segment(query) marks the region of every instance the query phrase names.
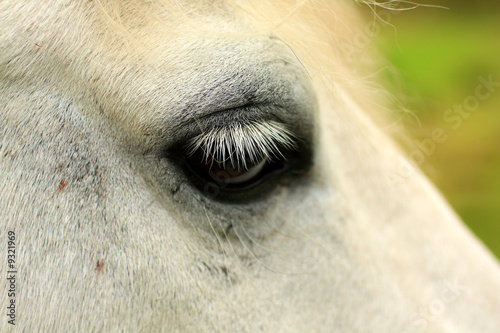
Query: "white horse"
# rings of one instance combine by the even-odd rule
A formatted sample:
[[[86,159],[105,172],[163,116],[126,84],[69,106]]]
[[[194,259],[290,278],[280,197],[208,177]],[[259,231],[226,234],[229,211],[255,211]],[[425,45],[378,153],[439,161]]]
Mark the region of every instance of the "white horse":
[[[0,1],[0,144],[1,308],[0,331],[39,332],[231,332],[254,331],[277,332],[500,332],[500,270],[497,262],[469,232],[425,178],[363,114],[374,108],[357,78],[339,46],[349,42],[359,24],[348,1],[265,2],[94,0]]]

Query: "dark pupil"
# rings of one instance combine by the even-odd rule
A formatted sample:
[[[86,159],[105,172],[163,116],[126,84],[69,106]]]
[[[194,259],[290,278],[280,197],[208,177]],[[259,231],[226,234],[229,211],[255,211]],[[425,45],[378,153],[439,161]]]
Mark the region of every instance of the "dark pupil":
[[[209,181],[214,182],[220,187],[225,187],[229,185],[237,185],[246,183],[251,181],[260,175],[266,164],[266,158],[264,157],[257,162],[253,162],[247,156],[244,164],[243,161],[234,161],[235,157],[228,158],[224,161],[218,161],[211,157],[207,159],[201,150],[197,150],[193,155],[188,158],[189,162],[199,175]]]

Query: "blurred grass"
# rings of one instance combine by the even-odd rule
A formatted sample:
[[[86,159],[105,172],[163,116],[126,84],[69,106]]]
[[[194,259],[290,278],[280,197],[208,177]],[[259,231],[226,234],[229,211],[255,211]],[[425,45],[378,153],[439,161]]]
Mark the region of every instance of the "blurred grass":
[[[500,82],[500,10],[486,6],[452,9],[420,8],[391,16],[391,26],[385,26],[377,38],[378,47],[400,73],[402,94],[409,97],[401,99],[417,116],[421,124],[414,123],[404,126],[410,131],[414,142],[429,137],[434,128],[443,128],[449,137],[447,141],[436,146],[435,152],[428,156],[421,167],[435,183],[468,226],[500,259],[500,87],[492,93],[491,97],[481,102],[478,108],[455,130],[443,118],[443,113],[457,104],[462,104],[467,96],[473,96],[479,83],[478,76],[493,75],[493,81]]]

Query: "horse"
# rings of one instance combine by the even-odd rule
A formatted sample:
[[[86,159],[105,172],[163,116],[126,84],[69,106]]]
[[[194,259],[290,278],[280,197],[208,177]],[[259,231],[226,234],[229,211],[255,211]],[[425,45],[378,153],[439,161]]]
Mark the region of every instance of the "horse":
[[[377,124],[380,91],[373,91],[362,73],[376,62],[364,48],[346,49],[365,25],[353,1],[272,1],[66,0],[17,1],[0,1],[0,218],[2,250],[1,332],[293,332],[498,332],[500,328],[500,268],[495,259],[464,225],[433,186]]]

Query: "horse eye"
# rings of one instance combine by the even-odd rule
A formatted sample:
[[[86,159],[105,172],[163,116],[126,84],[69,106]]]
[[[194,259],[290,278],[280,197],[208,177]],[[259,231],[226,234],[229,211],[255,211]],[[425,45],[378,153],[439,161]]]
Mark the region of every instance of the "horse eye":
[[[256,194],[261,191],[244,192],[269,179],[280,175],[291,168],[299,164],[301,148],[300,141],[292,131],[285,124],[271,120],[264,121],[254,120],[253,121],[228,123],[223,126],[215,126],[211,128],[205,128],[202,132],[188,141],[182,150],[187,166],[185,170],[190,177],[196,186],[202,188],[205,195],[209,192],[221,193],[220,200],[237,200],[236,192],[241,192],[242,196],[249,198],[250,192]],[[268,182],[270,186],[274,182]]]
[[[288,165],[288,161],[284,156],[271,158],[266,156],[256,160],[248,157],[243,158],[235,161],[235,157],[229,157],[224,160],[218,160],[213,156],[206,158],[206,152],[200,148],[193,153],[186,156],[187,163],[192,171],[202,180],[215,186],[222,190],[236,191],[241,190],[248,189],[255,186],[270,176],[285,171]]]

